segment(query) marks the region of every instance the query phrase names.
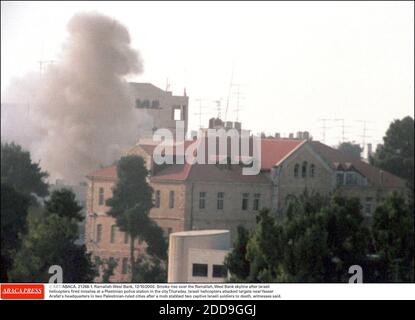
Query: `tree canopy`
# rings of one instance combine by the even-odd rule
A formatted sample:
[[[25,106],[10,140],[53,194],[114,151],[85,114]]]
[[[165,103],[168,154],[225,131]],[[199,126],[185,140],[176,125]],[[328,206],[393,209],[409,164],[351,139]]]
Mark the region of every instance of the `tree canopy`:
[[[142,273],[146,272],[147,266],[143,264],[143,259],[139,256],[135,257],[135,240],[145,241],[146,245],[146,253],[151,257],[150,262],[156,269],[159,265],[159,260],[163,261],[167,259],[167,244],[163,235],[163,231],[149,216],[150,209],[153,207],[152,195],[153,191],[147,180],[149,173],[147,169],[143,158],[135,155],[130,155],[121,158],[117,165],[118,180],[113,190],[113,196],[105,202],[110,208],[108,214],[116,219],[116,223],[119,228],[130,235],[130,259],[132,274],[132,279],[140,280],[140,268]],[[147,272],[147,275],[152,273]]]
[[[95,276],[95,269],[91,261],[90,256],[86,251],[86,247],[74,244],[79,234],[78,224],[79,208],[75,203],[67,200],[75,197],[70,196],[66,197],[61,197],[59,191],[55,191],[52,195],[47,207],[53,208],[53,211],[49,211],[42,208],[32,208],[27,218],[28,228],[28,232],[23,236],[22,245],[15,257],[13,266],[10,272],[10,280],[14,282],[47,282],[51,275],[48,272],[51,265],[59,265],[63,270],[63,282],[91,282]],[[69,211],[70,208],[75,211]]]
[[[357,159],[359,159],[361,158],[361,154],[363,150],[360,145],[355,143],[349,142],[342,142],[337,148],[338,150],[344,153]]]
[[[48,176],[48,172],[42,171],[38,163],[33,163],[29,152],[22,149],[22,147],[14,143],[5,143],[1,142],[1,182],[14,187],[19,192],[29,195],[33,193],[40,197],[45,197],[48,193],[48,186],[45,180]]]
[[[392,173],[406,180],[410,189],[412,190],[412,198],[413,200],[414,182],[414,118],[407,116],[400,120],[396,120],[391,123],[383,139],[383,144],[378,147],[374,155],[370,158],[370,163],[384,170]]]

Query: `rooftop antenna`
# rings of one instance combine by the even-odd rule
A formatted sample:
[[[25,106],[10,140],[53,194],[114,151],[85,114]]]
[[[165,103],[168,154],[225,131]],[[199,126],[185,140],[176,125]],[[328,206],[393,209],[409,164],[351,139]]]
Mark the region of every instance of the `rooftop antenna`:
[[[205,99],[200,98],[195,100],[198,102],[199,102],[199,112],[195,113],[194,114],[194,115],[199,116],[199,128],[202,128],[202,115],[207,114],[203,112],[202,111],[204,107],[202,104],[203,101],[205,101]]]
[[[331,127],[327,127],[326,125],[326,122],[331,120],[332,119],[322,118],[317,120],[321,122],[322,122],[322,127],[320,127],[322,130],[322,137],[323,143],[326,143],[326,130]]]
[[[227,101],[226,105],[224,121],[226,122],[227,118],[227,114],[229,106],[231,90],[233,85],[234,66],[234,62],[233,60],[232,65],[231,74],[229,86],[228,90]]]
[[[340,121],[342,124],[340,126],[342,129],[342,133],[341,140],[343,144],[345,141],[345,119],[343,118],[340,119],[334,119],[332,120],[336,122]]]
[[[235,87],[237,87],[236,96],[236,106],[235,110],[236,114],[236,121],[239,121],[239,112],[241,111],[240,104],[240,100],[244,98],[242,97],[241,96],[241,92],[240,90],[241,84],[235,84]]]
[[[216,104],[217,114],[217,118],[221,119],[221,104],[222,98],[218,99],[220,100],[214,100],[214,101]]]
[[[366,138],[370,138],[371,136],[366,134],[368,130],[369,131],[372,130],[367,128],[367,123],[373,123],[372,121],[364,120],[356,120],[356,122],[364,123],[363,124],[363,132],[360,136],[362,139],[362,147],[365,148],[366,142]]]

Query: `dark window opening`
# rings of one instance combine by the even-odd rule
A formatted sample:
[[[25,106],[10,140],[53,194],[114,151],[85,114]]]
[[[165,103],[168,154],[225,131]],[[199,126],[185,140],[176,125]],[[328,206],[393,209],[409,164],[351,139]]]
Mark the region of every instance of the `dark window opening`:
[[[104,194],[104,188],[99,188],[99,197],[98,202],[99,200],[99,205],[104,205],[104,199],[105,201]]]
[[[111,243],[115,243],[116,229],[116,225],[112,225],[111,228],[110,241]]]
[[[337,186],[340,186],[344,184],[344,173],[337,173],[336,176],[336,182]]]
[[[156,208],[160,208],[160,200],[161,196],[160,194],[160,190],[157,190],[155,196],[155,206]]]
[[[122,260],[122,274],[127,274],[128,272],[128,258],[124,257]]]
[[[294,168],[294,177],[298,177],[299,175],[299,164],[296,164]]]
[[[247,210],[248,208],[249,197],[249,193],[243,193],[242,202],[242,210]]]
[[[223,210],[224,206],[224,192],[218,192],[217,195],[217,209],[219,210]]]
[[[227,276],[227,270],[225,266],[223,265],[213,265],[212,276],[213,277],[219,278],[223,278]]]
[[[302,167],[302,176],[304,179],[307,175],[307,163],[308,162],[304,161]]]
[[[259,210],[260,208],[260,199],[261,195],[259,194],[254,194],[254,197],[253,210]]]
[[[205,209],[206,203],[206,192],[200,192],[199,195],[199,209]]]
[[[174,208],[174,191],[170,191],[169,194],[169,207],[170,209]]]
[[[208,265],[206,264],[198,264],[194,263],[192,267],[192,276],[195,277],[207,277],[208,273]]]
[[[102,239],[102,234],[103,228],[102,224],[98,224],[97,226],[97,230],[96,241],[98,244]]]
[[[310,169],[310,177],[312,177],[312,179],[315,175],[315,165],[313,164],[311,164]]]

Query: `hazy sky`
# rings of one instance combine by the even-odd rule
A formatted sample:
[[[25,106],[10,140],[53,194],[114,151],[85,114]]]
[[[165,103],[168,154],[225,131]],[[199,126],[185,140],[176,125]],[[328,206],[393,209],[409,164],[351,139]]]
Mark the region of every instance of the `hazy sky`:
[[[322,139],[321,118],[345,119],[345,136],[347,140],[362,141],[363,123],[357,120],[367,120],[367,141],[379,143],[391,120],[414,114],[414,2],[405,2],[147,2],[46,2],[42,3],[6,2],[1,4],[1,87],[2,93],[12,78],[22,76],[28,72],[39,70],[38,60],[58,60],[60,51],[67,35],[66,24],[75,12],[96,11],[117,19],[129,29],[134,47],[140,51],[144,59],[144,73],[130,79],[139,82],[150,82],[164,89],[168,77],[173,93],[182,94],[185,86],[190,99],[190,128],[197,129],[199,125],[199,99],[203,99],[203,125],[212,116],[217,114],[215,100],[222,98],[222,116],[225,112],[232,71],[234,84],[240,84],[240,118],[245,128],[272,134],[277,131],[287,136],[289,132],[309,130],[315,139]],[[327,144],[336,144],[341,138],[341,121],[327,123],[326,140]],[[235,120],[236,94],[238,86],[232,86],[227,120]]]

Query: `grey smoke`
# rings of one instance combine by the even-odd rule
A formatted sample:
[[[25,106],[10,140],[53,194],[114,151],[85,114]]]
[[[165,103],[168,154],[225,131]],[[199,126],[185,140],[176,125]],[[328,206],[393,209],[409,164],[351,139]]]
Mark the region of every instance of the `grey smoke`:
[[[81,180],[89,171],[96,169],[100,164],[109,164],[119,157],[122,151],[137,141],[140,123],[143,125],[133,107],[134,102],[129,90],[129,85],[124,79],[126,75],[142,73],[143,63],[139,53],[131,47],[131,40],[128,30],[114,19],[95,13],[82,13],[74,16],[68,24],[69,36],[63,47],[59,59],[48,67],[43,74],[32,74],[13,82],[2,98],[2,141],[15,141],[31,151],[33,158],[41,161],[42,168],[48,170],[54,178],[63,178],[72,182]]]

